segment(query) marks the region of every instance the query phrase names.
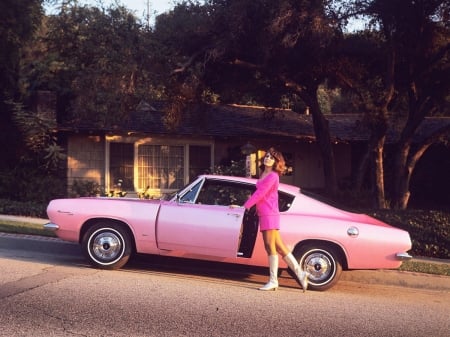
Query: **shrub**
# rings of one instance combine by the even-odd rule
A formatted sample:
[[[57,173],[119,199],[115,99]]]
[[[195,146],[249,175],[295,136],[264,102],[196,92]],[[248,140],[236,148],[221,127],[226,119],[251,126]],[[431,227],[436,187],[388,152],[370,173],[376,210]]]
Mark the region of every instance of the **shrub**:
[[[406,230],[410,233],[412,244],[412,255],[419,256],[450,259],[450,213],[444,211],[428,210],[378,210],[367,213],[377,218],[396,227]]]
[[[214,167],[212,174],[219,175],[241,176],[243,176],[242,177],[246,175],[246,164],[245,159],[242,159],[237,161],[231,160],[229,164],[227,165],[218,165]]]
[[[101,194],[101,187],[97,182],[90,180],[75,180],[71,186],[71,190],[70,197],[81,197],[96,196]]]
[[[48,204],[47,202],[23,201],[15,201],[8,199],[0,199],[0,214],[13,215],[27,216],[32,217],[45,218],[47,217],[46,213],[46,209]]]
[[[66,196],[66,182],[64,177],[54,175],[50,175],[33,168],[19,167],[13,170],[0,172],[0,198],[9,199],[19,201],[28,202],[47,203],[53,199]]]

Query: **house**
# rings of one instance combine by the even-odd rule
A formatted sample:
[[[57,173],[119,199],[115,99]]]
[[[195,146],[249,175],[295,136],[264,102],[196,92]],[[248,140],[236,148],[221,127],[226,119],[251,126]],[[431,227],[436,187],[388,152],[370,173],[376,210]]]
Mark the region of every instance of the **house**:
[[[231,105],[209,105],[195,112],[187,112],[182,115],[178,125],[169,130],[165,125],[165,115],[161,108],[153,105],[144,104],[121,125],[99,130],[80,123],[68,126],[60,125],[58,130],[66,135],[68,160],[67,165],[68,186],[77,181],[94,181],[108,191],[126,191],[128,196],[137,196],[145,191],[151,197],[158,197],[162,194],[174,191],[182,187],[197,175],[206,172],[211,172],[225,161],[247,159],[252,176],[257,175],[257,167],[264,150],[271,146],[277,147],[285,156],[289,169],[288,174],[282,177],[281,181],[308,189],[324,189],[324,182],[322,160],[315,138],[311,115],[297,113],[291,110]],[[327,115],[333,143],[338,181],[344,181],[350,178],[364,150],[368,134],[359,115]],[[429,120],[426,127],[428,131],[441,125],[439,121]],[[395,132],[388,136],[391,142],[396,138]],[[244,154],[246,145],[251,149],[250,153]],[[418,137],[423,137],[424,133],[419,133]]]

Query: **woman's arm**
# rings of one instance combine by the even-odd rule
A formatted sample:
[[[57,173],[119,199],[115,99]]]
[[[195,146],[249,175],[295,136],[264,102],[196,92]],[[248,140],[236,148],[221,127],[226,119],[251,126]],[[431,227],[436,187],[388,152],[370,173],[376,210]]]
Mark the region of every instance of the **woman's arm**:
[[[278,177],[276,173],[271,173],[262,180],[260,181],[258,186],[256,190],[248,200],[244,203],[244,208],[249,209],[263,198],[270,190],[275,183],[276,185],[277,179]]]

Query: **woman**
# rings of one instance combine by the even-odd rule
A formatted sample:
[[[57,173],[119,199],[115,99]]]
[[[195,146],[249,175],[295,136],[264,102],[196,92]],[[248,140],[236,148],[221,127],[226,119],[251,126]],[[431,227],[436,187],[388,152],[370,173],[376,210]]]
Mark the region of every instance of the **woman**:
[[[269,282],[258,290],[276,290],[278,287],[278,254],[280,254],[289,267],[299,279],[304,293],[307,288],[308,276],[307,272],[302,271],[297,261],[282,241],[279,231],[280,227],[280,218],[278,200],[278,195],[279,177],[285,172],[285,162],[281,153],[271,147],[266,153],[261,167],[262,173],[256,185],[256,190],[249,199],[245,202],[244,206],[247,211],[255,204],[259,220],[259,224],[263,237],[265,248],[268,255],[270,275]]]

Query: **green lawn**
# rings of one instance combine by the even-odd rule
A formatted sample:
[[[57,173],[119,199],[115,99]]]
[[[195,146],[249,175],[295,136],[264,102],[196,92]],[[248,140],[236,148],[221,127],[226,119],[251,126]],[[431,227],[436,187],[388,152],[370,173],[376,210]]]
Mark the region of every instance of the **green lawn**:
[[[1,220],[0,225],[0,232],[23,234],[35,235],[48,236],[55,237],[55,235],[52,231],[45,230],[41,224],[36,224],[24,222],[5,220]]]

